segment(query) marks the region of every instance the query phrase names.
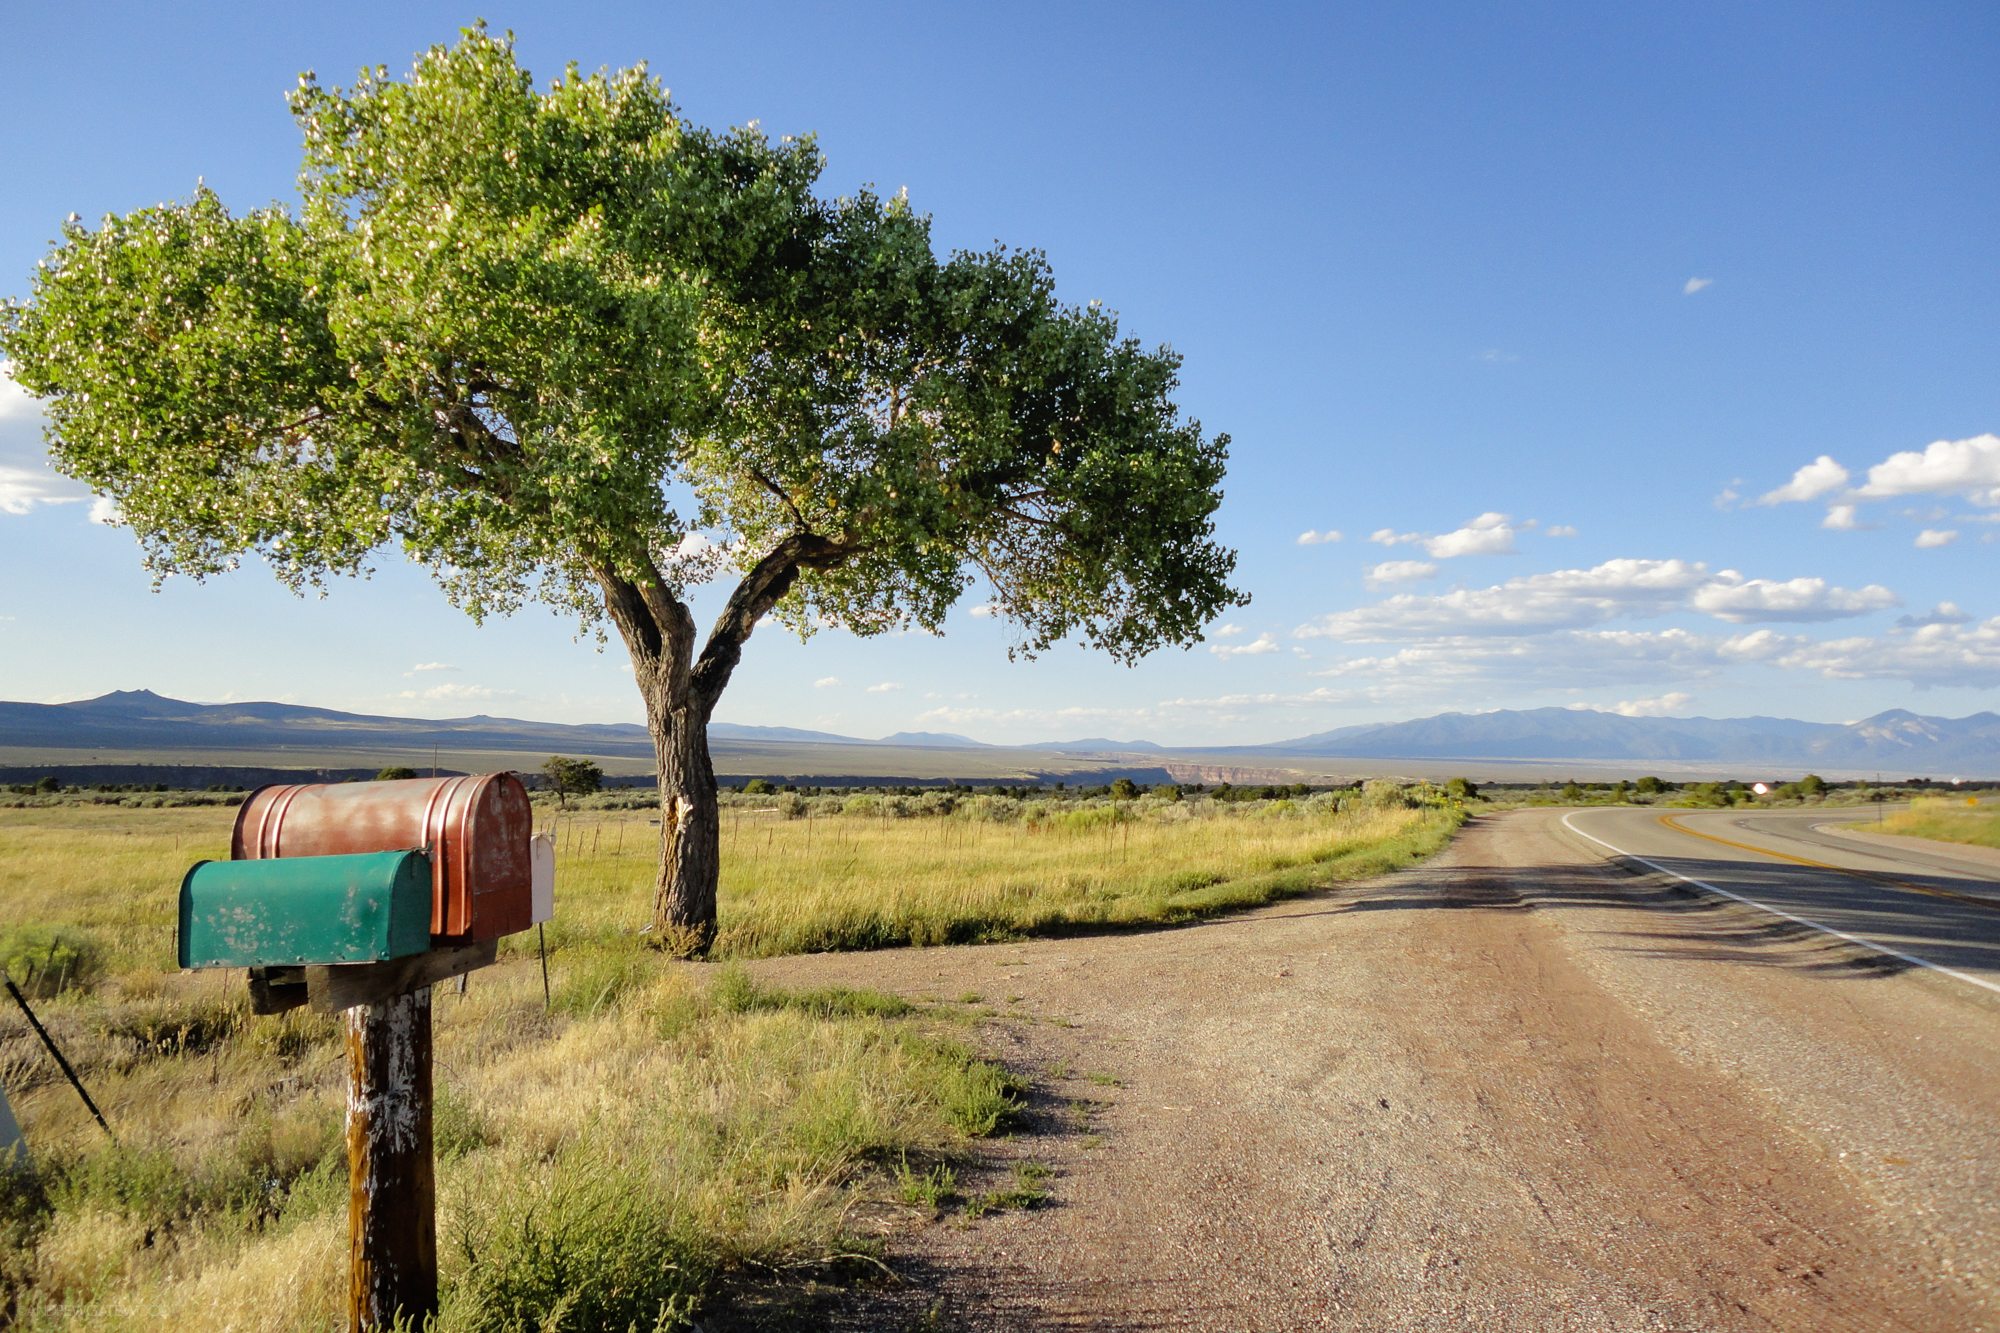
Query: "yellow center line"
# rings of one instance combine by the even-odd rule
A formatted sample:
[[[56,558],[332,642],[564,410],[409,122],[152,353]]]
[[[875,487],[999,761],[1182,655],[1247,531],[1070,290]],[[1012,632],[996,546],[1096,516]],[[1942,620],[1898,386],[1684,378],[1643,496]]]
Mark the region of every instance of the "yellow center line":
[[[1958,901],[2000,912],[2000,902],[1993,899],[1910,882],[1873,872],[1843,867],[1724,838],[1694,830],[1682,824],[1673,815],[1659,815],[1658,820],[1663,826],[1692,837],[1809,867],[1823,869],[1914,892]]]

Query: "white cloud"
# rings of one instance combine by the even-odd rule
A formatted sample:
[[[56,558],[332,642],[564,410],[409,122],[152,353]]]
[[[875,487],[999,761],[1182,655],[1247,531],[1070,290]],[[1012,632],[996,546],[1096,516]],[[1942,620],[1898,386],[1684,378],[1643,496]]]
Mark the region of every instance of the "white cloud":
[[[1210,646],[1210,651],[1220,657],[1227,658],[1262,655],[1281,652],[1283,648],[1276,641],[1275,636],[1267,631],[1249,644],[1236,645],[1216,644]]]
[[[1660,631],[1583,630],[1533,636],[1489,637],[1456,636],[1431,640],[1382,656],[1339,659],[1310,676],[1371,682],[1351,692],[1350,703],[1411,704],[1440,699],[1461,707],[1485,693],[1504,695],[1559,687],[1576,691],[1700,681],[1810,642],[1759,630],[1722,639],[1677,628]]]
[[[1858,637],[1831,641],[1802,643],[1776,660],[1779,666],[1815,671],[1834,680],[1892,679],[1908,681],[1921,689],[1935,686],[1985,688],[2000,685],[2000,616],[1969,628],[1956,624],[1928,623],[1908,634],[1882,638]]]
[[[1880,498],[1916,494],[1961,495],[1981,506],[2000,505],[2000,436],[1990,433],[1955,441],[1937,440],[1921,452],[1903,451],[1870,468],[1867,483],[1854,493],[1861,498]]]
[[[973,617],[978,618],[990,617],[998,614],[998,608],[991,604],[983,604],[974,606],[968,608],[968,614]]]
[[[1918,548],[1935,548],[1947,546],[1955,542],[1959,534],[1956,530],[1943,530],[1923,529],[1913,543]]]
[[[56,504],[77,502],[89,498],[76,485],[45,467],[33,468],[0,465],[0,512],[17,515],[27,514],[38,504]]]
[[[1486,512],[1456,531],[1424,540],[1425,549],[1432,557],[1441,559],[1469,555],[1512,553],[1515,529],[1510,525],[1508,516],[1497,512]]]
[[[1974,619],[1950,601],[1941,601],[1934,609],[1921,615],[1903,615],[1894,622],[1898,629],[1914,629],[1932,625],[1959,625],[1969,623]]]
[[[830,676],[818,679],[814,683],[814,689],[839,688],[844,684],[838,677]]]
[[[1341,532],[1329,529],[1325,531],[1308,530],[1296,539],[1296,545],[1314,545],[1340,542],[1342,538]]]
[[[1856,616],[1901,605],[1902,598],[1878,584],[1856,590],[1829,586],[1824,579],[1803,577],[1785,581],[1762,579],[1745,580],[1735,571],[1722,571],[1715,579],[1693,591],[1691,608],[1731,623],[1811,623]]]
[[[1551,526],[1545,530],[1546,534],[1551,537],[1572,537],[1578,535],[1578,530],[1573,526],[1560,524]]]
[[[1233,623],[1227,623],[1212,631],[1213,636],[1219,638],[1226,638],[1236,636],[1247,632],[1244,627]]]
[[[32,396],[12,378],[12,362],[0,361],[0,420],[39,419],[42,415],[40,401]]]
[[[1661,615],[1677,609],[1688,593],[1707,579],[1706,565],[1678,560],[1613,559],[1588,570],[1566,570],[1517,578],[1486,589],[1457,591],[1435,596],[1401,594],[1376,605],[1330,615],[1294,632],[1301,637],[1325,637],[1358,642],[1389,642],[1441,636],[1541,634],[1588,627],[1616,617]]]
[[[1669,692],[1659,696],[1619,702],[1601,710],[1627,717],[1666,717],[1682,711],[1693,702],[1694,696],[1685,692]]]
[[[1364,570],[1364,578],[1370,588],[1379,588],[1399,582],[1420,580],[1434,576],[1440,567],[1432,561],[1399,560],[1379,563]]]
[[[1698,277],[1690,277],[1683,286],[1683,295],[1692,295],[1712,285],[1714,280],[1710,278]]]
[[[107,526],[119,526],[123,524],[123,516],[115,500],[110,497],[100,495],[93,497],[87,516],[91,523]]]
[[[1371,542],[1390,546],[1417,542],[1425,539],[1425,534],[1415,532],[1398,535],[1393,528],[1383,528],[1375,531],[1366,540]]]
[[[1821,524],[1824,529],[1840,531],[1852,531],[1871,530],[1877,525],[1865,524],[1859,521],[1857,514],[1857,506],[1852,504],[1837,504],[1831,506]]]
[[[1815,461],[1799,468],[1789,483],[1762,495],[1756,503],[1763,505],[1807,501],[1846,487],[1850,478],[1848,470],[1827,455],[1820,455]]]
[[[517,692],[496,690],[482,686],[451,683],[427,689],[419,696],[406,691],[402,697],[419,697],[430,700],[460,702],[483,702],[520,697]]]
[[[878,684],[867,687],[867,692],[876,693],[885,693],[901,691],[905,688],[901,683],[891,682],[883,682]]]
[[[422,672],[441,671],[457,671],[461,669],[455,665],[438,662],[414,664],[406,676]]]

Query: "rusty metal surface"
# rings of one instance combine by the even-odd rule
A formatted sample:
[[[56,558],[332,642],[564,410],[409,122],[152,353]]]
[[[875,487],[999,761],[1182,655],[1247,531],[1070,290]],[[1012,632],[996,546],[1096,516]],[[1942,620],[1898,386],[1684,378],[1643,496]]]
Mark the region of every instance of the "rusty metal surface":
[[[345,854],[418,848],[428,850],[433,870],[431,935],[438,944],[468,943],[518,932],[531,925],[531,809],[524,785],[512,773],[361,783],[278,785],[256,790],[239,810],[232,842],[233,860]]]

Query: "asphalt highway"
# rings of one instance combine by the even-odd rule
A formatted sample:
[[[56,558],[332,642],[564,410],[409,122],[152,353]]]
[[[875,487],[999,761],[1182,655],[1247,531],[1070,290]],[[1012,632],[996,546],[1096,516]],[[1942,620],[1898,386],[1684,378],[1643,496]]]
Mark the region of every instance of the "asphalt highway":
[[[1867,818],[1865,812],[1607,809],[1573,811],[1561,821],[1590,847],[1737,900],[1878,954],[1887,969],[1925,969],[2000,999],[2000,860],[1983,851],[1915,840],[1860,840],[1828,827]]]

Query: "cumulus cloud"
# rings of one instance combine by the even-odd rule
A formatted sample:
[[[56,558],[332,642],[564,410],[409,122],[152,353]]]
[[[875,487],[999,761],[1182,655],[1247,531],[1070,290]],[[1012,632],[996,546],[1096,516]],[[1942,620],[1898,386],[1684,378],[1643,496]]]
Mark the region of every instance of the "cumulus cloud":
[[[1861,498],[1882,498],[1916,494],[1959,495],[1981,506],[2000,505],[2000,436],[1989,433],[1960,440],[1932,442],[1925,450],[1899,452],[1869,469],[1868,482],[1854,493]]]
[[[1428,596],[1402,593],[1374,606],[1329,615],[1294,632],[1301,637],[1324,637],[1357,642],[1390,642],[1442,636],[1543,634],[1595,625],[1614,618],[1660,615],[1678,609],[1688,594],[1708,578],[1705,564],[1675,560],[1613,559],[1588,570],[1565,570],[1516,578],[1492,587]]]
[[[1440,567],[1433,561],[1401,560],[1383,562],[1366,568],[1363,573],[1367,585],[1372,588],[1379,588],[1401,582],[1420,580],[1434,576]]]
[[[1424,540],[1425,549],[1432,557],[1441,559],[1469,555],[1512,553],[1515,530],[1509,523],[1509,516],[1496,512],[1487,512],[1470,521],[1458,530]]]
[[[45,467],[22,467],[0,464],[0,512],[18,515],[28,514],[37,504],[55,504],[76,502],[88,498],[77,486]]]
[[[1213,636],[1219,638],[1229,638],[1246,632],[1245,627],[1232,623],[1227,623],[1212,631]]]
[[[1920,615],[1903,615],[1895,621],[1896,628],[1908,630],[1933,625],[1960,625],[1969,623],[1974,619],[1950,601],[1941,601],[1935,608]]]
[[[1366,539],[1370,542],[1391,546],[1401,544],[1407,544],[1424,540],[1425,534],[1415,532],[1398,535],[1393,528],[1383,528],[1375,531]]]
[[[1870,530],[1877,525],[1862,523],[1858,517],[1856,504],[1837,504],[1830,506],[1821,524],[1823,528],[1839,531],[1851,531]]]
[[[820,689],[839,688],[844,684],[838,677],[830,676],[818,679],[814,683],[814,688]]]
[[[1824,579],[1803,577],[1785,581],[1745,579],[1734,570],[1721,572],[1711,581],[1695,589],[1690,600],[1692,608],[1730,623],[1813,623],[1861,615],[1901,605],[1903,599],[1884,587],[1874,584],[1855,591],[1828,585]]]
[[[1601,710],[1627,717],[1665,717],[1681,712],[1693,702],[1694,696],[1685,692],[1669,692],[1659,696],[1619,702]]]
[[[1570,537],[1578,535],[1578,530],[1574,526],[1558,524],[1545,529],[1546,535],[1552,537]]]
[[[1845,488],[1851,478],[1848,470],[1829,456],[1821,455],[1811,463],[1797,469],[1789,483],[1762,495],[1756,503],[1763,505],[1808,501]]]
[[[1916,538],[1913,544],[1919,548],[1936,548],[1949,545],[1956,541],[1959,534],[1956,530],[1943,530],[1923,529]]]
[[[1296,540],[1296,544],[1303,545],[1314,545],[1332,543],[1336,543],[1342,540],[1341,531],[1328,529],[1324,531],[1309,530],[1299,536]]]
[[[1660,631],[1580,630],[1519,637],[1444,636],[1380,656],[1339,659],[1309,676],[1347,680],[1368,680],[1355,701],[1390,703],[1439,698],[1465,700],[1485,691],[1504,693],[1561,686],[1568,689],[1626,688],[1703,680],[1748,663],[1764,661],[1808,641],[1759,630],[1724,638],[1675,628]]]
[[[968,608],[968,614],[973,617],[978,618],[992,617],[998,614],[998,607],[991,604],[980,604]]]
[[[1828,678],[1840,680],[1892,679],[1908,681],[1918,688],[1947,687],[1990,688],[2000,684],[2000,616],[1967,628],[1962,624],[1936,623],[1920,626],[1908,634],[1881,638],[1858,637],[1821,642],[1801,642],[1776,659],[1779,666],[1816,671]]]
[[[901,691],[905,688],[901,683],[891,682],[883,682],[867,687],[867,692],[876,693],[884,693]]]
[[[1712,285],[1714,280],[1710,278],[1700,277],[1691,277],[1685,283],[1683,289],[1683,295],[1692,295]]]
[[[1210,652],[1220,657],[1227,658],[1263,655],[1281,652],[1283,648],[1277,643],[1274,634],[1266,632],[1250,643],[1238,645],[1214,644],[1210,646]]]

